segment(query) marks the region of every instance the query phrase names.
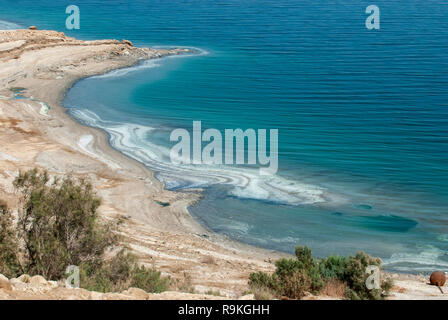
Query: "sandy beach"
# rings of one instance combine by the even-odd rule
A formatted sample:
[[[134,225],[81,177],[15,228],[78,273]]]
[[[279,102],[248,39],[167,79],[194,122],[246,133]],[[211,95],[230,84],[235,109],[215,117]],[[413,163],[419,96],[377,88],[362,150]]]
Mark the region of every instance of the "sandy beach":
[[[2,142],[0,146],[0,196],[13,208],[17,208],[17,199],[11,183],[20,171],[37,167],[48,170],[52,175],[73,174],[90,178],[103,201],[100,212],[107,219],[123,219],[122,230],[126,245],[139,256],[141,262],[149,266],[153,266],[181,282],[188,278],[197,293],[203,293],[213,290],[228,298],[245,297],[248,289],[247,280],[250,273],[258,271],[274,271],[274,261],[285,254],[251,247],[209,232],[189,215],[187,208],[200,199],[200,192],[168,192],[146,167],[116,151],[109,146],[106,134],[99,130],[81,125],[69,117],[60,103],[68,89],[77,81],[83,78],[134,65],[144,60],[185,53],[185,49],[157,49],[137,48],[127,41],[108,40],[82,41],[67,37],[63,33],[52,31],[19,30],[0,32],[0,135]],[[425,278],[407,275],[393,275],[396,281],[391,299],[433,299],[448,298],[440,294],[437,288],[428,286]],[[165,293],[164,298],[179,298],[178,293],[172,295]],[[204,298],[200,295],[188,295],[187,299]],[[42,299],[46,295],[35,296]]]
[[[199,199],[201,194],[166,191],[149,170],[139,163],[110,148],[106,135],[102,131],[81,125],[69,117],[59,104],[65,93],[76,81],[85,77],[102,74],[114,69],[131,66],[142,60],[158,58],[171,54],[180,54],[184,49],[163,50],[139,49],[118,41],[80,41],[65,37],[61,32],[21,30],[17,31],[4,31],[0,33],[0,64],[0,113],[2,144],[0,148],[0,189],[12,208],[17,204],[12,187],[12,181],[19,171],[35,167],[44,168],[54,175],[70,173],[87,176],[91,179],[103,201],[100,212],[109,219],[123,218],[125,222],[123,230],[127,245],[140,256],[143,263],[155,266],[163,272],[180,279],[187,275],[198,290],[221,290],[224,295],[239,296],[247,289],[247,279],[250,272],[274,269],[271,263],[278,255],[240,245],[212,234],[202,228],[188,213],[187,207]],[[21,95],[27,98],[11,100],[15,94],[10,88],[25,88]],[[165,208],[160,202],[171,204]],[[49,111],[41,105],[49,105]]]

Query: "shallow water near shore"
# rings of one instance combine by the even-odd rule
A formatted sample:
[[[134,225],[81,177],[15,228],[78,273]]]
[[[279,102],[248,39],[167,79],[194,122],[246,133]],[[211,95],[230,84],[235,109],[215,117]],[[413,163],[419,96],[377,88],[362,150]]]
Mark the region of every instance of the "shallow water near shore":
[[[359,250],[382,257],[388,269],[394,271],[419,272],[448,267],[447,211],[448,203],[448,44],[448,32],[442,22],[448,12],[446,6],[421,1],[376,3],[382,10],[382,30],[376,33],[367,31],[364,26],[366,3],[357,1],[319,5],[312,2],[278,1],[202,1],[194,4],[134,2],[123,8],[111,0],[98,12],[94,9],[97,1],[80,1],[83,17],[81,30],[66,33],[85,39],[108,38],[126,38],[138,45],[175,45],[201,48],[201,54],[145,62],[138,66],[79,81],[68,93],[64,103],[71,115],[83,123],[104,129],[108,133],[113,147],[146,164],[171,189],[204,187],[204,199],[189,211],[211,230],[243,242],[271,249],[292,252],[297,244],[308,245],[318,257],[333,254],[352,254]],[[260,178],[252,168],[215,167],[177,167],[169,164],[169,131],[179,127],[190,129],[194,120],[201,120],[205,128],[279,128],[279,170],[277,177]],[[43,2],[31,5],[20,12],[14,4],[2,11],[14,22],[32,24],[63,31],[64,12]],[[113,28],[110,21],[127,21],[121,28]],[[45,12],[45,17],[39,17],[36,12]]]

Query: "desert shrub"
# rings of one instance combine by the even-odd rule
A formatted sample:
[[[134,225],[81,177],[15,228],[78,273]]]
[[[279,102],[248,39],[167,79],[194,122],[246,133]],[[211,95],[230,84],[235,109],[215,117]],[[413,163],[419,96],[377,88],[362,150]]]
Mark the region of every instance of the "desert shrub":
[[[136,256],[123,249],[113,256],[111,252],[119,243],[115,224],[101,222],[97,210],[101,202],[89,181],[68,176],[64,178],[51,180],[47,172],[34,169],[18,175],[13,184],[20,196],[20,206],[16,223],[12,220],[12,216],[5,203],[0,202],[0,273],[13,277],[26,273],[30,275],[41,275],[50,280],[64,279],[67,266],[75,265],[80,267],[80,285],[84,288],[101,292],[122,291],[132,286],[151,292],[162,292],[168,287],[170,279],[161,276],[160,272],[138,265]]]
[[[12,215],[7,206],[6,203],[0,200],[0,273],[10,278],[16,276],[20,273],[21,269],[18,256],[19,246],[15,228],[14,228]]]
[[[365,272],[368,265],[375,265],[381,268],[381,260],[370,256],[361,252],[354,256],[347,257],[339,256],[330,256],[324,259],[318,260],[312,257],[311,249],[305,247],[296,247],[296,259],[281,259],[276,262],[276,271],[271,275],[261,272],[251,274],[249,278],[249,285],[252,290],[265,291],[271,292],[278,298],[283,296],[294,299],[301,299],[308,291],[316,295],[324,290],[328,292],[332,290],[337,292],[338,296],[344,296],[350,299],[382,299],[384,292],[388,292],[393,284],[388,280],[381,280],[380,289],[369,290],[366,285],[366,281],[369,275]],[[340,293],[345,290],[344,294]]]
[[[305,268],[304,264],[302,264],[300,260],[296,259],[289,259],[284,258],[280,259],[275,262],[276,270],[275,274],[281,279],[292,274],[293,273],[298,270],[304,269]]]
[[[159,293],[167,290],[170,284],[170,278],[166,277],[162,277],[160,272],[154,269],[149,269],[143,266],[136,266],[133,271],[131,286],[142,289],[148,292]]]
[[[253,292],[255,290],[265,289],[270,292],[274,293],[278,293],[281,292],[281,282],[278,278],[277,274],[275,273],[272,275],[262,272],[256,272],[258,273],[254,273],[250,274],[249,279],[249,285]]]
[[[381,299],[383,292],[388,292],[391,288],[390,284],[391,282],[387,280],[381,280],[380,289],[368,289],[366,285],[366,281],[369,275],[366,272],[366,268],[371,265],[377,266],[381,269],[382,259],[372,257],[362,251],[353,256],[348,257],[338,256],[331,256],[320,261],[320,270],[323,278],[328,280],[337,279],[347,284],[347,290],[346,294],[349,299],[361,299],[374,300]]]
[[[344,279],[346,275],[345,276],[348,260],[348,258],[343,256],[333,256],[333,255],[323,259],[319,263],[319,270],[322,277],[324,279],[327,281],[333,279]]]
[[[345,298],[347,294],[347,285],[343,282],[339,280],[335,279],[329,279],[325,284],[321,291],[321,294],[326,296],[338,298]]]
[[[171,284],[174,289],[182,292],[191,293],[195,293],[196,291],[192,281],[191,275],[183,271],[182,278],[175,279]]]
[[[256,300],[272,300],[276,298],[276,296],[275,292],[274,292],[269,289],[265,287],[255,287],[250,291],[253,293],[255,301]]]
[[[372,257],[363,252],[359,252],[354,256],[350,256],[347,263],[344,280],[348,284],[347,296],[349,299],[358,300],[375,300],[382,299],[383,292],[388,293],[392,286],[392,281],[389,279],[382,279],[380,285],[380,289],[368,289],[366,285],[366,281],[369,275],[366,272],[366,268],[370,265],[378,266],[381,271],[381,259]]]
[[[212,296],[221,296],[221,292],[219,290],[215,290],[209,289],[211,290],[206,290],[208,291],[204,292],[204,294]]]
[[[93,291],[104,292],[114,292],[121,291],[129,287],[134,266],[136,263],[136,257],[122,250],[108,260],[101,261],[100,264],[94,264],[90,262],[84,263],[80,265],[80,283],[83,288]]]
[[[130,287],[135,287],[153,293],[159,293],[165,291],[168,287],[171,280],[167,277],[162,277],[160,272],[153,269],[149,269],[144,266],[137,265],[137,257],[131,253],[122,250],[108,260],[106,260],[99,266],[94,266],[87,264],[80,266],[80,278],[81,286],[88,290],[102,292],[117,292],[122,291]]]
[[[290,275],[288,275],[284,278],[281,286],[282,290],[281,292],[283,296],[294,299],[300,299],[304,297],[307,291],[311,290],[312,284],[312,280],[310,276],[306,270],[302,269],[303,270],[296,271]]]
[[[252,289],[256,288],[259,292],[263,288],[268,290],[278,297],[283,296],[294,299],[299,299],[303,297],[306,292],[311,292],[316,293],[321,289],[324,284],[320,275],[318,261],[312,257],[311,250],[306,247],[296,247],[296,259],[288,259],[284,258],[275,262],[276,268],[275,272],[271,275],[261,272],[251,274],[249,278],[249,285]]]
[[[298,262],[302,265],[304,269],[308,269],[315,265],[315,260],[312,255],[312,250],[307,247],[297,246],[295,250],[295,254]]]
[[[40,173],[37,168],[21,174],[14,180],[14,186],[20,193],[20,205],[18,223],[19,238],[24,241],[24,270],[31,275],[39,274],[48,279],[60,279],[64,274],[67,265],[98,264],[103,260],[105,251],[118,242],[112,231],[112,225],[99,223],[97,209],[100,204],[100,200],[96,195],[90,183],[83,179],[76,179],[70,176],[63,179],[55,179],[51,183],[47,172]]]
[[[216,262],[213,256],[207,255],[202,258],[201,262],[205,264],[216,264]]]

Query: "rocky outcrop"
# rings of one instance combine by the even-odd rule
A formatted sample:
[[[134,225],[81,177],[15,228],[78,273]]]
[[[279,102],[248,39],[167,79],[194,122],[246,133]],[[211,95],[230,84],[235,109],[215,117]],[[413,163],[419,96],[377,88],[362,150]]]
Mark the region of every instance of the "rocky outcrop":
[[[123,38],[122,43],[131,47],[133,47],[133,45],[131,41],[124,39]]]
[[[38,30],[33,25],[29,30],[0,30],[0,60],[18,59],[24,52],[62,46],[77,46],[81,47],[94,46],[111,46],[108,49],[110,56],[108,56],[106,51],[103,57],[96,57],[99,59],[108,59],[111,57],[124,57],[128,60],[134,58],[138,60],[155,58],[159,58],[166,55],[174,55],[189,52],[189,49],[181,48],[169,49],[156,49],[140,48],[134,47],[131,41],[125,39],[121,41],[115,40],[99,40],[89,41],[77,40],[71,37],[67,37],[64,33],[50,30]],[[18,46],[18,41],[22,42]]]
[[[28,275],[23,275],[17,278],[9,279],[0,273],[0,300],[26,299],[27,300],[106,300],[188,300],[193,299],[206,300],[227,299],[224,297],[219,297],[203,294],[194,294],[179,292],[164,292],[160,294],[148,293],[141,289],[135,288],[130,288],[122,292],[105,293],[89,291],[81,288],[66,288],[64,281],[48,281],[39,275],[31,277]]]

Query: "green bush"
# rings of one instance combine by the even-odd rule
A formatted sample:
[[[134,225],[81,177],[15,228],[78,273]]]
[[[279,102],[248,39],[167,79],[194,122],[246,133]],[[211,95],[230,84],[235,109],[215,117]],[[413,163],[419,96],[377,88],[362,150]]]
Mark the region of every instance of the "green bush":
[[[282,296],[294,299],[300,299],[304,297],[307,291],[310,291],[312,287],[312,280],[310,276],[306,270],[302,269],[303,270],[296,271],[282,279],[281,292]]]
[[[271,292],[275,296],[279,298],[283,296],[294,299],[300,299],[308,292],[318,294],[327,283],[337,281],[347,285],[346,297],[350,299],[369,299],[374,300],[383,298],[383,292],[388,292],[393,284],[390,280],[381,280],[380,289],[369,290],[366,285],[366,281],[369,275],[366,272],[366,268],[370,265],[374,265],[381,268],[381,260],[377,258],[373,258],[366,254],[361,252],[354,256],[347,257],[339,256],[330,256],[324,259],[318,260],[312,257],[311,251],[308,247],[296,247],[296,259],[281,259],[276,262],[276,271],[271,275],[261,272],[251,274],[249,278],[249,285],[252,290],[265,291]]]
[[[8,277],[14,277],[21,271],[21,267],[19,261],[18,254],[19,248],[18,241],[15,229],[13,225],[13,219],[12,215],[7,206],[5,202],[0,201],[0,273]]]
[[[355,256],[351,256],[348,260],[344,280],[347,284],[349,288],[347,294],[348,298],[355,300],[375,300],[382,299],[382,295],[383,291],[387,293],[392,288],[392,281],[389,279],[385,280],[381,279],[380,289],[367,289],[366,282],[369,275],[366,272],[366,268],[370,265],[381,267],[381,259],[377,258],[374,258],[363,252],[359,252]]]
[[[256,272],[258,273],[254,273],[250,274],[249,279],[249,286],[253,289],[259,289],[264,288],[268,291],[274,292],[278,292],[282,291],[280,286],[281,282],[278,278],[277,273],[275,273],[272,275],[268,275],[267,273],[261,272]]]
[[[47,172],[40,173],[36,168],[24,173],[20,173],[14,182],[14,187],[21,193],[18,223],[19,236],[24,242],[24,270],[31,275],[38,274],[52,280],[59,279],[63,276],[68,265],[79,265],[89,263],[93,265],[98,264],[103,260],[105,251],[117,243],[117,239],[113,232],[112,224],[103,224],[99,222],[97,210],[101,202],[94,192],[91,184],[83,179],[76,179],[70,176],[63,179],[55,179],[51,183]]]
[[[101,222],[97,210],[101,203],[88,180],[69,177],[51,180],[46,171],[40,172],[35,169],[20,174],[14,181],[14,186],[20,195],[20,205],[17,222],[13,223],[12,215],[4,203],[0,201],[0,273],[12,278],[22,274],[41,275],[50,280],[58,280],[64,277],[67,266],[75,265],[80,267],[80,285],[84,288],[102,292],[121,291],[132,286],[151,292],[160,292],[166,290],[170,278],[164,278],[155,270],[138,266],[136,256],[123,250],[107,259],[106,255],[120,243],[116,231],[116,224]]]
[[[129,287],[129,284],[131,280],[133,268],[136,264],[136,257],[122,250],[108,260],[101,261],[100,264],[93,264],[89,262],[80,265],[80,283],[82,287],[88,290],[102,292],[116,292],[121,291]]]
[[[295,254],[298,262],[304,266],[302,267],[306,269],[310,268],[315,265],[316,262],[312,255],[312,250],[307,247],[297,246],[295,250]]]
[[[319,264],[319,271],[325,281],[327,281],[330,279],[336,279],[343,280],[346,276],[346,270],[347,266],[348,258],[343,256],[330,256],[321,260]]]
[[[250,274],[249,285],[253,290],[255,288],[259,289],[264,288],[268,289],[278,297],[283,296],[294,299],[299,299],[303,297],[306,292],[318,293],[321,288],[323,287],[324,283],[320,274],[318,261],[312,257],[311,249],[305,247],[296,247],[296,259],[281,259],[275,262],[276,268],[275,272],[271,275],[262,272]]]
[[[143,266],[139,266],[141,267],[136,266],[133,271],[131,286],[142,289],[148,292],[159,293],[167,290],[169,286],[170,282],[170,278],[166,277],[162,277],[160,272],[154,269],[148,269]]]
[[[131,287],[135,287],[153,293],[159,293],[167,290],[171,280],[167,277],[162,277],[160,272],[138,265],[136,256],[124,250],[122,250],[110,259],[105,261],[99,266],[94,266],[90,264],[85,264],[80,266],[80,278],[81,286],[88,290],[102,292],[119,292]]]
[[[256,300],[271,300],[275,299],[275,293],[272,291],[264,287],[253,287],[250,292],[253,293],[255,301]]]

